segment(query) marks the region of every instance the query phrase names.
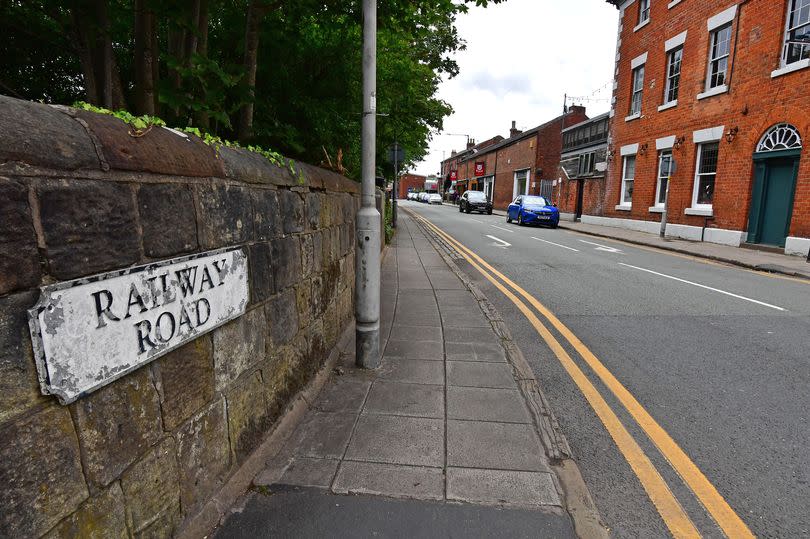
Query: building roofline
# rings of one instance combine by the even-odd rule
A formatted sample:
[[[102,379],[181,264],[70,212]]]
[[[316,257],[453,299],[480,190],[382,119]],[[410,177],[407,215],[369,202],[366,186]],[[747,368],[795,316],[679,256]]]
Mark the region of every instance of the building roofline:
[[[566,128],[561,131],[564,133],[568,131],[572,130],[587,124],[593,122],[599,121],[609,117],[609,111],[604,113],[574,125]]]

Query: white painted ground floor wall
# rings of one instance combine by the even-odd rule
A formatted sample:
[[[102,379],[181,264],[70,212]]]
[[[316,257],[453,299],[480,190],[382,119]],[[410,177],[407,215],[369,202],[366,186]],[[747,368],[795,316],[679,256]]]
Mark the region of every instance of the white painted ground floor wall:
[[[738,247],[745,240],[746,232],[742,231],[694,226],[668,223],[666,229],[666,236],[693,241],[701,241]],[[621,228],[658,235],[660,231],[660,222],[586,215],[582,214],[581,223]],[[810,249],[810,238],[787,237],[784,254],[800,256],[807,256]],[[561,214],[561,219],[574,221],[573,214]]]

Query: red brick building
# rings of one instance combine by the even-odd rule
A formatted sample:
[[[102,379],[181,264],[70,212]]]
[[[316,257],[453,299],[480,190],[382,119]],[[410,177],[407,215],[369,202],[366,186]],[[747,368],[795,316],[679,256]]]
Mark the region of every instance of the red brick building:
[[[510,137],[490,145],[480,145],[473,147],[442,162],[442,173],[451,174],[455,169],[460,192],[469,189],[484,191],[491,200],[496,209],[505,209],[518,194],[543,194],[551,198],[559,164],[563,129],[587,119],[584,107],[574,106],[566,113],[544,124],[524,132],[517,129],[514,121],[510,130]]]
[[[562,153],[560,159],[558,190],[555,197],[561,212],[561,218],[573,220],[581,218],[582,214],[599,215],[604,214],[605,188],[605,173],[607,166],[607,156],[609,125],[609,112],[564,129],[562,133]]]
[[[408,191],[423,191],[426,178],[426,176],[413,174],[401,174],[397,182],[398,188],[398,193],[397,197],[400,199],[406,199]]]
[[[810,136],[810,4],[805,0],[609,0],[620,9],[616,72],[604,217],[583,215],[583,220],[656,232],[666,203],[667,235],[733,245],[747,244],[771,246],[791,254],[806,255],[810,246],[810,160],[805,154],[803,138]]]

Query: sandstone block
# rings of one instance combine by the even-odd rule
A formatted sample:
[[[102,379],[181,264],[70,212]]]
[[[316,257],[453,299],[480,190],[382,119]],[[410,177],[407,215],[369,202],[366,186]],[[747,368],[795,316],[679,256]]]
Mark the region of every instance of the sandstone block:
[[[160,399],[163,423],[166,430],[173,430],[214,398],[214,369],[212,336],[208,334],[200,337],[171,352],[155,361],[152,367]]]
[[[78,510],[65,519],[47,533],[45,539],[81,538],[98,539],[125,538],[129,537],[125,508],[124,497],[118,482],[114,482],[110,487],[85,501]]]
[[[158,394],[150,377],[149,369],[142,368],[71,404],[73,409],[87,480],[101,489],[120,476],[122,472],[159,439],[162,433],[162,426]]]
[[[282,232],[281,219],[276,191],[269,189],[256,189],[251,191],[253,203],[255,240],[260,241],[264,241],[271,240],[280,236]]]
[[[318,193],[310,192],[305,195],[305,207],[308,229],[313,230],[319,228],[321,217],[321,202],[323,195]]]
[[[200,210],[198,219],[201,246],[205,249],[213,249],[246,242],[253,237],[253,217],[251,196],[248,190],[240,187],[228,185],[211,185],[199,187],[199,196]]]
[[[302,277],[309,277],[312,273],[317,271],[314,264],[314,247],[313,234],[300,235],[302,263]]]
[[[244,372],[263,359],[265,347],[265,338],[266,332],[264,310],[260,308],[249,311],[244,315],[213,331],[214,362],[216,389],[220,391],[227,387]]]
[[[268,324],[270,328],[270,335],[274,344],[279,345],[288,343],[296,334],[299,328],[296,295],[293,289],[288,289],[280,293],[270,300],[266,307],[266,315]]]
[[[59,279],[69,279],[99,272],[122,268],[135,264],[140,258],[140,242],[136,224],[136,214],[133,193],[129,185],[106,182],[84,181],[67,185],[59,184],[46,184],[37,189],[40,207],[40,213],[50,271],[53,276]]]
[[[280,190],[278,193],[281,218],[282,228],[285,234],[289,234],[303,231],[304,227],[304,204],[300,195],[296,192],[288,190]]]
[[[124,472],[121,478],[121,483],[127,510],[136,534],[143,531],[157,521],[177,522],[180,514],[180,494],[175,442],[171,437],[167,437],[155,446],[141,459]]]
[[[74,512],[88,496],[72,421],[68,409],[54,405],[28,417],[4,426],[0,432],[0,523],[0,537],[29,537],[42,535],[64,518]]]
[[[249,248],[249,255],[251,290],[251,304],[255,304],[266,300],[274,292],[274,281],[272,259],[272,247],[269,242],[253,244]]]
[[[296,298],[299,326],[299,328],[304,328],[311,322],[312,312],[312,304],[313,300],[312,293],[312,287],[311,280],[307,279],[308,280],[301,281],[295,289],[296,291]]]
[[[0,298],[0,425],[38,403],[48,402],[49,399],[41,394],[31,347],[27,318],[27,311],[36,301],[36,292],[24,292]]]
[[[143,184],[138,191],[138,207],[140,214],[140,221],[143,231],[143,245],[146,256],[155,258],[168,257],[196,250],[198,246],[196,214],[192,192],[188,186],[173,184]]]
[[[177,452],[180,480],[181,503],[185,515],[194,515],[200,508],[223,483],[231,464],[224,399],[216,402],[183,425],[176,433]]]
[[[280,291],[296,283],[301,278],[301,261],[300,244],[297,238],[288,236],[289,237],[278,238],[272,242],[272,257],[274,280],[276,291]]]
[[[272,419],[268,417],[268,410],[260,371],[255,371],[243,382],[230,389],[227,394],[229,432],[231,443],[231,448],[237,464],[242,463],[261,442],[266,432],[272,425]]]
[[[0,295],[21,289],[34,287],[40,283],[40,266],[39,255],[28,198],[28,189],[25,185],[0,179],[0,236]]]

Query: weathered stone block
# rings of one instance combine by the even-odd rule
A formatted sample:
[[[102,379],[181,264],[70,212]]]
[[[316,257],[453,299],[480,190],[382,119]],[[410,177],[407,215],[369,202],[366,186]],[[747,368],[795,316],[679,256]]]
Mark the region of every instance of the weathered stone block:
[[[106,182],[84,181],[71,184],[47,184],[38,188],[41,221],[46,244],[46,250],[51,275],[59,279],[69,279],[128,266],[140,260],[140,240],[136,224],[136,213],[132,189],[128,185]]]
[[[335,261],[340,258],[340,253],[341,231],[342,225],[334,226],[329,230],[329,245],[328,256],[325,256],[325,263],[329,263]]]
[[[196,250],[198,246],[196,214],[192,192],[188,186],[173,184],[143,184],[138,191],[138,206],[143,234],[143,243],[145,254],[153,258],[167,257]]]
[[[149,369],[142,368],[77,401],[71,405],[76,423],[83,458],[85,474],[89,482],[101,488],[118,478],[122,472],[160,438],[162,431],[159,398],[151,379]]]
[[[311,280],[307,279],[300,282],[296,288],[296,300],[299,324],[299,328],[304,328],[311,322],[313,308],[312,303],[313,299],[312,294],[312,285]]]
[[[338,301],[333,301],[326,309],[323,318],[323,330],[325,346],[329,350],[334,348],[342,331],[338,314]]]
[[[288,343],[296,334],[299,328],[298,321],[298,315],[295,290],[291,289],[287,289],[277,295],[269,301],[266,307],[266,312],[267,322],[270,328],[270,335],[274,344],[279,345]]]
[[[198,187],[200,208],[198,223],[200,245],[206,249],[211,249],[228,246],[248,241],[253,235],[253,217],[251,196],[248,190],[240,187],[229,185],[212,185]]]
[[[324,231],[319,231],[312,234],[313,242],[313,271],[318,272],[322,270],[324,257],[323,254],[323,243]]]
[[[274,288],[272,257],[272,247],[270,243],[257,243],[249,247],[250,278],[251,282],[251,303],[254,304],[264,301],[272,295]]]
[[[222,483],[231,465],[224,398],[214,403],[208,408],[194,417],[176,432],[177,452],[180,480],[181,504],[185,515],[194,515]]]
[[[244,372],[263,359],[265,347],[266,325],[263,308],[251,310],[239,318],[224,325],[213,332],[214,358],[216,389],[220,391],[227,387]]]
[[[212,338],[210,334],[200,337],[171,352],[155,361],[152,366],[160,399],[163,423],[166,430],[173,430],[212,400],[214,393],[214,367]]]
[[[272,242],[272,257],[274,281],[276,291],[280,291],[296,283],[301,277],[301,259],[300,244],[297,238],[293,237],[286,237],[277,239]]]
[[[271,427],[273,422],[272,418],[268,416],[269,412],[266,403],[261,371],[255,371],[243,382],[237,385],[227,392],[227,396],[229,433],[231,442],[231,447],[236,464],[241,464],[261,442],[265,434]]]
[[[321,216],[320,214],[321,210],[321,201],[323,195],[313,192],[305,194],[305,205],[308,229],[314,230],[319,227]]]
[[[357,208],[355,204],[355,198],[350,194],[345,193],[341,195],[341,199],[342,221],[345,224],[354,222],[356,211],[357,213]]]
[[[260,241],[264,241],[273,239],[282,235],[281,218],[276,191],[271,189],[256,189],[251,192],[253,203],[255,240]]]
[[[300,235],[302,263],[302,276],[307,277],[318,270],[314,266],[314,249],[313,234]]]
[[[126,508],[136,534],[143,531],[158,520],[176,523],[180,513],[180,494],[175,441],[169,436],[152,448],[147,455],[130,467],[121,477],[121,486],[125,498]]]
[[[291,343],[280,350],[275,360],[264,365],[262,370],[268,408],[272,417],[277,416],[291,398],[301,387],[301,380],[304,376],[302,365],[309,348],[306,331],[301,331]]]
[[[324,335],[324,328],[322,320],[316,320],[309,326],[308,345],[308,359],[305,371],[305,379],[304,384],[313,375],[317,372],[327,359],[329,353],[326,347]]]
[[[102,539],[115,538],[129,538],[123,493],[119,484],[115,482],[110,487],[85,501],[78,510],[62,521],[45,535],[45,539],[82,538]]]
[[[285,234],[300,232],[304,230],[304,205],[301,196],[296,192],[288,190],[280,190],[278,193],[282,226]]]
[[[340,226],[340,245],[339,256],[344,256],[352,250],[355,238],[354,224],[349,222]]]
[[[50,406],[39,412],[7,425],[0,430],[0,521],[0,537],[38,537],[46,532],[66,516],[74,512],[89,495],[82,472],[79,449],[70,415],[66,407]]]
[[[243,149],[222,147],[220,153],[226,173],[229,178],[251,183],[260,183],[278,185],[297,185],[297,178],[294,178],[287,167],[279,167],[273,164],[266,158],[260,154]]]
[[[76,120],[48,105],[0,96],[0,121],[3,125],[0,129],[0,146],[3,150],[3,161],[7,160],[68,170],[87,168],[100,169],[100,164],[95,149],[85,130]]]
[[[328,193],[323,195],[321,202],[321,211],[320,228],[325,229],[334,225],[336,220],[335,213],[335,203],[334,194]]]
[[[28,200],[28,190],[25,185],[0,179],[0,233],[0,295],[22,289],[36,286],[40,279],[40,265],[35,232]]]
[[[24,292],[0,298],[0,425],[38,403],[43,403],[49,400],[40,393],[35,365],[32,353],[27,318],[27,310],[36,302],[36,292]]]

